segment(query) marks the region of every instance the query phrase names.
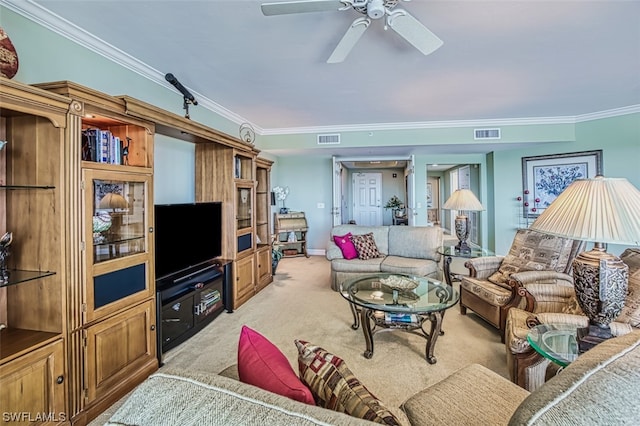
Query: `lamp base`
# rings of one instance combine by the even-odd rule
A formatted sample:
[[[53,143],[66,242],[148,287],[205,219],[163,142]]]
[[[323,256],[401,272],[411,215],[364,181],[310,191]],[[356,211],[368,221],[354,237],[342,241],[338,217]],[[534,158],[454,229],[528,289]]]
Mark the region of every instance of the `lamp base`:
[[[587,327],[577,329],[577,340],[579,351],[579,353],[584,353],[600,343],[613,337],[613,336],[609,327],[604,328],[591,324]]]
[[[457,253],[465,254],[469,254],[471,253],[471,249],[468,245],[466,241],[459,241],[457,245],[454,248]]]

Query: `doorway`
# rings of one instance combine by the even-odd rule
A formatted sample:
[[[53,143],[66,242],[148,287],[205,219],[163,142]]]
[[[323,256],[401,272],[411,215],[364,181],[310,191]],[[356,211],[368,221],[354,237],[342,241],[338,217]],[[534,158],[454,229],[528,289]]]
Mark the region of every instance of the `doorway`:
[[[358,225],[371,226],[379,226],[383,224],[382,209],[382,200],[381,196],[382,190],[382,173],[366,173],[361,172],[353,174],[352,180],[353,190],[353,217]]]

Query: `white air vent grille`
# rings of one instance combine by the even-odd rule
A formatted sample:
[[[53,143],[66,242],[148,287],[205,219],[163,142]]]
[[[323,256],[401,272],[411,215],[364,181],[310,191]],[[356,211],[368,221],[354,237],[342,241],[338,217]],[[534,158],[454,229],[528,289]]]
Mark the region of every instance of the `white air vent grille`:
[[[500,129],[496,128],[497,129],[475,129],[474,132],[474,139],[477,140],[495,139],[499,139],[501,138],[501,134]]]
[[[340,138],[341,134],[320,134],[318,135],[317,136],[317,144],[321,145],[330,144],[339,144],[341,143]]]

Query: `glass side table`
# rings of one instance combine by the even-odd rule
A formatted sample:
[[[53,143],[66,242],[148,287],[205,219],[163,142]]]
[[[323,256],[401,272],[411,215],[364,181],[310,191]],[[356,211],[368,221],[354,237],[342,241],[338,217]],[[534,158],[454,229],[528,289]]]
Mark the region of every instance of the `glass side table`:
[[[443,265],[443,272],[444,278],[448,285],[452,285],[452,281],[460,281],[456,274],[452,274],[450,270],[450,265],[454,257],[467,258],[474,258],[488,256],[493,256],[495,252],[479,247],[471,247],[471,252],[461,252],[456,250],[454,245],[449,246],[442,246],[437,249],[437,253],[444,256]]]
[[[576,338],[578,328],[574,325],[558,324],[541,324],[531,328],[527,336],[528,341],[534,350],[544,357],[550,360],[561,367],[565,367],[578,358],[579,350]]]

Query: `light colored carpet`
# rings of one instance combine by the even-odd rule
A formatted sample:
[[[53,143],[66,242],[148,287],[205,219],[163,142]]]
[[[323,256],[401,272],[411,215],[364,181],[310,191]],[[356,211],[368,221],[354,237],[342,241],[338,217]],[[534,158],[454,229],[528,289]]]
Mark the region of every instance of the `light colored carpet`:
[[[386,330],[374,336],[374,356],[370,359],[364,358],[365,341],[362,330],[351,329],[352,317],[347,301],[330,289],[330,264],[322,255],[309,258],[285,258],[280,262],[273,283],[231,314],[223,313],[197,335],[164,355],[165,366],[196,369],[216,373],[235,362],[239,332],[243,324],[251,327],[272,341],[288,358],[297,373],[297,352],[293,339],[302,339],[318,345],[344,359],[347,365],[368,389],[389,407],[393,412],[402,416],[398,407],[406,399],[423,388],[439,381],[455,371],[472,363],[479,363],[507,378],[505,349],[496,330],[471,313],[465,316],[460,315],[458,305],[447,311],[443,323],[444,336],[439,336],[435,348],[436,364],[429,364],[425,359],[425,338],[397,330]],[[102,424],[117,407],[117,403],[90,424]]]

